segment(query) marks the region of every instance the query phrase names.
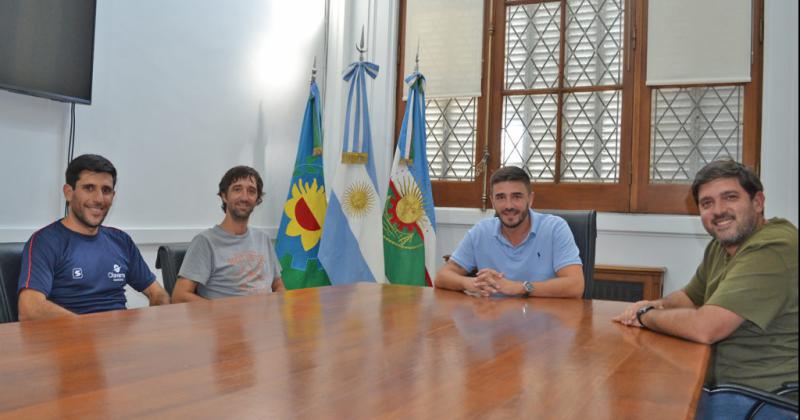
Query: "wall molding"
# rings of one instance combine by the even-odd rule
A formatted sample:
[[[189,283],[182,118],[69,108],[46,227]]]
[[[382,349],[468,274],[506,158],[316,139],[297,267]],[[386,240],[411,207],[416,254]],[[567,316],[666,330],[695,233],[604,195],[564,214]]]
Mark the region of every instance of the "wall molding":
[[[600,212],[597,218],[598,234],[620,236],[693,238],[710,239],[710,235],[705,231],[698,216],[610,213]],[[169,238],[180,238],[171,242],[187,241],[208,226],[196,227],[128,227],[120,226],[119,228],[129,233],[137,243],[158,243],[169,242]],[[482,211],[476,208],[436,207],[435,212],[439,228],[469,228],[481,220],[493,216],[493,210]],[[26,241],[30,235],[41,226],[31,227],[0,226],[0,242],[9,242]],[[274,237],[277,232],[277,226],[257,226],[265,229]]]
[[[702,226],[698,216],[609,213],[600,212],[597,218],[598,233],[605,235],[617,235],[632,236],[698,238],[709,239],[710,237]],[[439,227],[470,227],[482,219],[493,216],[493,210],[482,211],[475,208],[436,207],[436,217]]]
[[[159,245],[164,243],[185,242],[189,242],[196,235],[211,226],[195,227],[138,227],[128,228],[120,226],[113,226],[129,234],[137,245]],[[33,232],[44,226],[38,226],[36,227],[0,227],[0,242],[23,242],[27,241]],[[273,239],[276,237],[278,226],[253,226],[253,227],[265,229]]]
[[[597,213],[598,235],[650,237],[665,237],[710,239],[697,216],[606,213]],[[210,226],[152,227],[135,227],[115,226],[131,235],[137,244],[154,244],[190,241],[195,235]],[[439,228],[467,229],[479,221],[492,216],[492,210],[484,211],[471,208],[454,208],[438,207],[435,211]],[[45,225],[33,227],[20,227],[0,226],[0,242],[25,242],[34,231]],[[273,238],[277,235],[278,226],[253,226],[265,229]]]

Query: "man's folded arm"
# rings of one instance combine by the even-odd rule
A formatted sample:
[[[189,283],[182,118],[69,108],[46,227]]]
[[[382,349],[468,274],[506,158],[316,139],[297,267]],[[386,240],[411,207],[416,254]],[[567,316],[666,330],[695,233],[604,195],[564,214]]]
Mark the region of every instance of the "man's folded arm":
[[[177,280],[172,293],[172,303],[178,303],[196,301],[207,300],[196,293],[198,285],[198,283],[192,280],[180,276]]]
[[[572,264],[559,269],[556,273],[556,277],[545,281],[534,283],[534,291],[533,296],[540,297],[551,297],[580,298],[583,296],[585,285],[583,271],[581,264]]]
[[[683,338],[692,341],[705,344],[713,344],[728,337],[744,322],[744,318],[734,312],[720,306],[707,304],[697,308],[680,308],[650,311],[641,316],[641,320],[646,327],[654,331]]]
[[[20,291],[18,299],[18,315],[20,321],[25,321],[70,316],[76,316],[78,315],[48,300],[46,296],[41,292],[35,289],[25,288]]]
[[[488,293],[483,293],[481,289],[476,286],[475,282],[476,278],[468,276],[469,272],[458,264],[454,262],[451,258],[437,273],[434,281],[434,285],[439,288],[457,291],[466,291],[478,294],[478,293],[486,295]]]
[[[170,303],[170,298],[168,293],[164,289],[157,281],[154,281],[142,292],[148,297],[150,306],[166,305]]]
[[[657,309],[693,308],[697,307],[684,290],[678,290],[661,299],[651,301],[647,300],[638,301],[630,305],[620,314],[612,319],[626,325],[634,325],[638,324],[636,317],[637,310],[643,307],[652,306]]]
[[[437,287],[450,290],[462,291],[465,288],[463,283],[465,278],[468,273],[465,269],[451,260],[443,266],[435,276],[434,283]]]

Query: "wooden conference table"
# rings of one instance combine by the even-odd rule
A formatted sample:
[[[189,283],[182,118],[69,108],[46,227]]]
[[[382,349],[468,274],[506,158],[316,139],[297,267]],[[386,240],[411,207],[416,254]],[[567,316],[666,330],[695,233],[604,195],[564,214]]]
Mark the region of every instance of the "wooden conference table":
[[[552,418],[557,419],[688,418],[695,412],[710,347],[615,324],[611,320],[627,303],[557,299],[483,299],[431,288],[358,284],[239,298],[88,315],[82,317],[0,325],[0,418],[285,418]]]

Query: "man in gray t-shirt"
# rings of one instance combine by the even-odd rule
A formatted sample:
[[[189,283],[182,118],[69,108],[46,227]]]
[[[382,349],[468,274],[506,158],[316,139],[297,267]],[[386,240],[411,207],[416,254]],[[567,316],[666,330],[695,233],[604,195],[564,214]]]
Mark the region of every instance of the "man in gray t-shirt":
[[[223,177],[219,185],[219,195],[222,200],[222,209],[226,213],[222,223],[198,234],[192,241],[180,269],[178,278],[172,294],[173,303],[272,292],[284,289],[280,273],[280,266],[271,239],[267,233],[262,230],[248,227],[249,216],[257,205],[261,203],[263,194],[263,182],[260,176],[254,169],[244,166],[238,166],[229,170]]]

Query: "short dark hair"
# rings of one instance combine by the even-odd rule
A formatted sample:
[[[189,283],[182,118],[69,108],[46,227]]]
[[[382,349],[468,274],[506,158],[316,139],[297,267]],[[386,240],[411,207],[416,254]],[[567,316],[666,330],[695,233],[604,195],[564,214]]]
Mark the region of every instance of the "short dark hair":
[[[759,192],[763,191],[763,186],[760,180],[753,170],[742,164],[732,160],[720,160],[709,163],[697,172],[691,187],[693,197],[696,204],[699,204],[699,190],[702,185],[721,178],[736,178],[743,189],[747,192],[751,199]]]
[[[497,183],[511,181],[524,183],[528,192],[531,192],[530,177],[526,171],[516,166],[506,166],[495,171],[490,178],[490,183],[492,187]]]
[[[109,173],[112,177],[114,186],[116,185],[117,173],[113,164],[107,159],[102,156],[94,154],[84,154],[75,158],[69,163],[65,172],[66,183],[74,189],[80,176],[81,172],[85,170],[98,173]]]
[[[240,165],[232,168],[227,171],[222,178],[219,184],[219,188],[218,195],[221,196],[228,191],[230,185],[243,178],[254,178],[257,188],[258,197],[256,205],[260,204],[264,195],[263,190],[263,180],[257,171],[253,168],[248,166]],[[224,213],[227,209],[226,203],[223,200],[221,207]]]

